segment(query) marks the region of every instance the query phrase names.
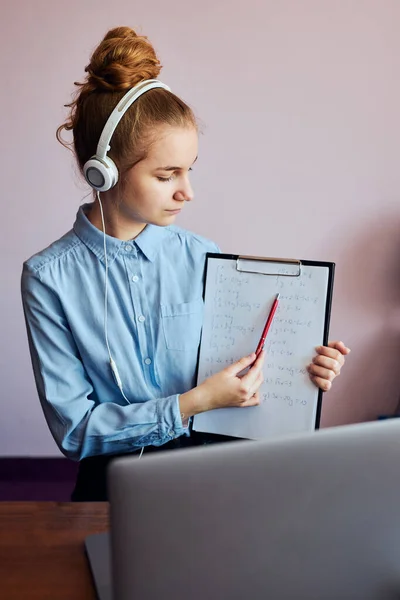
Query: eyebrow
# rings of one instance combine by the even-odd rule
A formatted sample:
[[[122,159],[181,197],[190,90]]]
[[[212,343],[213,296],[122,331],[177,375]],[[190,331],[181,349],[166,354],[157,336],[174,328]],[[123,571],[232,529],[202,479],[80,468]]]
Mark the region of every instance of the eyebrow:
[[[155,170],[171,171],[182,170],[183,168],[179,166],[165,166],[163,167],[159,167]],[[197,155],[196,157],[192,164],[194,164],[196,161],[198,157]]]

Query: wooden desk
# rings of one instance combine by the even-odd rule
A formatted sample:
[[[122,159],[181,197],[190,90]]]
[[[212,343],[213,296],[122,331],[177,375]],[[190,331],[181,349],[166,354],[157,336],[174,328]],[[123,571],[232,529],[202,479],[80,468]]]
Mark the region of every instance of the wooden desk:
[[[0,598],[8,600],[95,600],[96,597],[84,549],[84,540],[87,535],[108,530],[108,503],[66,503],[44,502],[0,502]]]

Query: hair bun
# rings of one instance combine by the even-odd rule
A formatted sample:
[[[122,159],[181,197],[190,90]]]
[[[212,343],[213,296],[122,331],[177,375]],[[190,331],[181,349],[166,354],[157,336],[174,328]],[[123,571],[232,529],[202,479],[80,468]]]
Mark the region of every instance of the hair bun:
[[[118,27],[109,31],[93,53],[89,65],[84,69],[88,74],[87,83],[94,89],[101,91],[125,91],[143,80],[157,78],[161,70],[161,65],[151,44],[145,36],[137,35],[135,31],[128,27]]]

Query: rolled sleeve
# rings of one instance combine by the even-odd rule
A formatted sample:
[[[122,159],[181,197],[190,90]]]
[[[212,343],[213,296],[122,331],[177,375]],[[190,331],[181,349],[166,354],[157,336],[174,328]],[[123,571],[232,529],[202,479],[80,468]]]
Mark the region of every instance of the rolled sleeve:
[[[188,427],[183,426],[179,405],[179,394],[177,394],[164,399],[158,406],[159,413],[158,416],[160,431],[160,438],[165,441],[160,443],[164,443],[167,441],[181,436],[188,432]]]

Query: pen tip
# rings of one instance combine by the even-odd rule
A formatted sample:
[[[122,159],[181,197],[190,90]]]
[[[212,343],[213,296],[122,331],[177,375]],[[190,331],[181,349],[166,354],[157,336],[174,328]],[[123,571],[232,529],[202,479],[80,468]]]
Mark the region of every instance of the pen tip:
[[[280,296],[280,293],[278,293],[276,297],[276,300],[278,300]]]

